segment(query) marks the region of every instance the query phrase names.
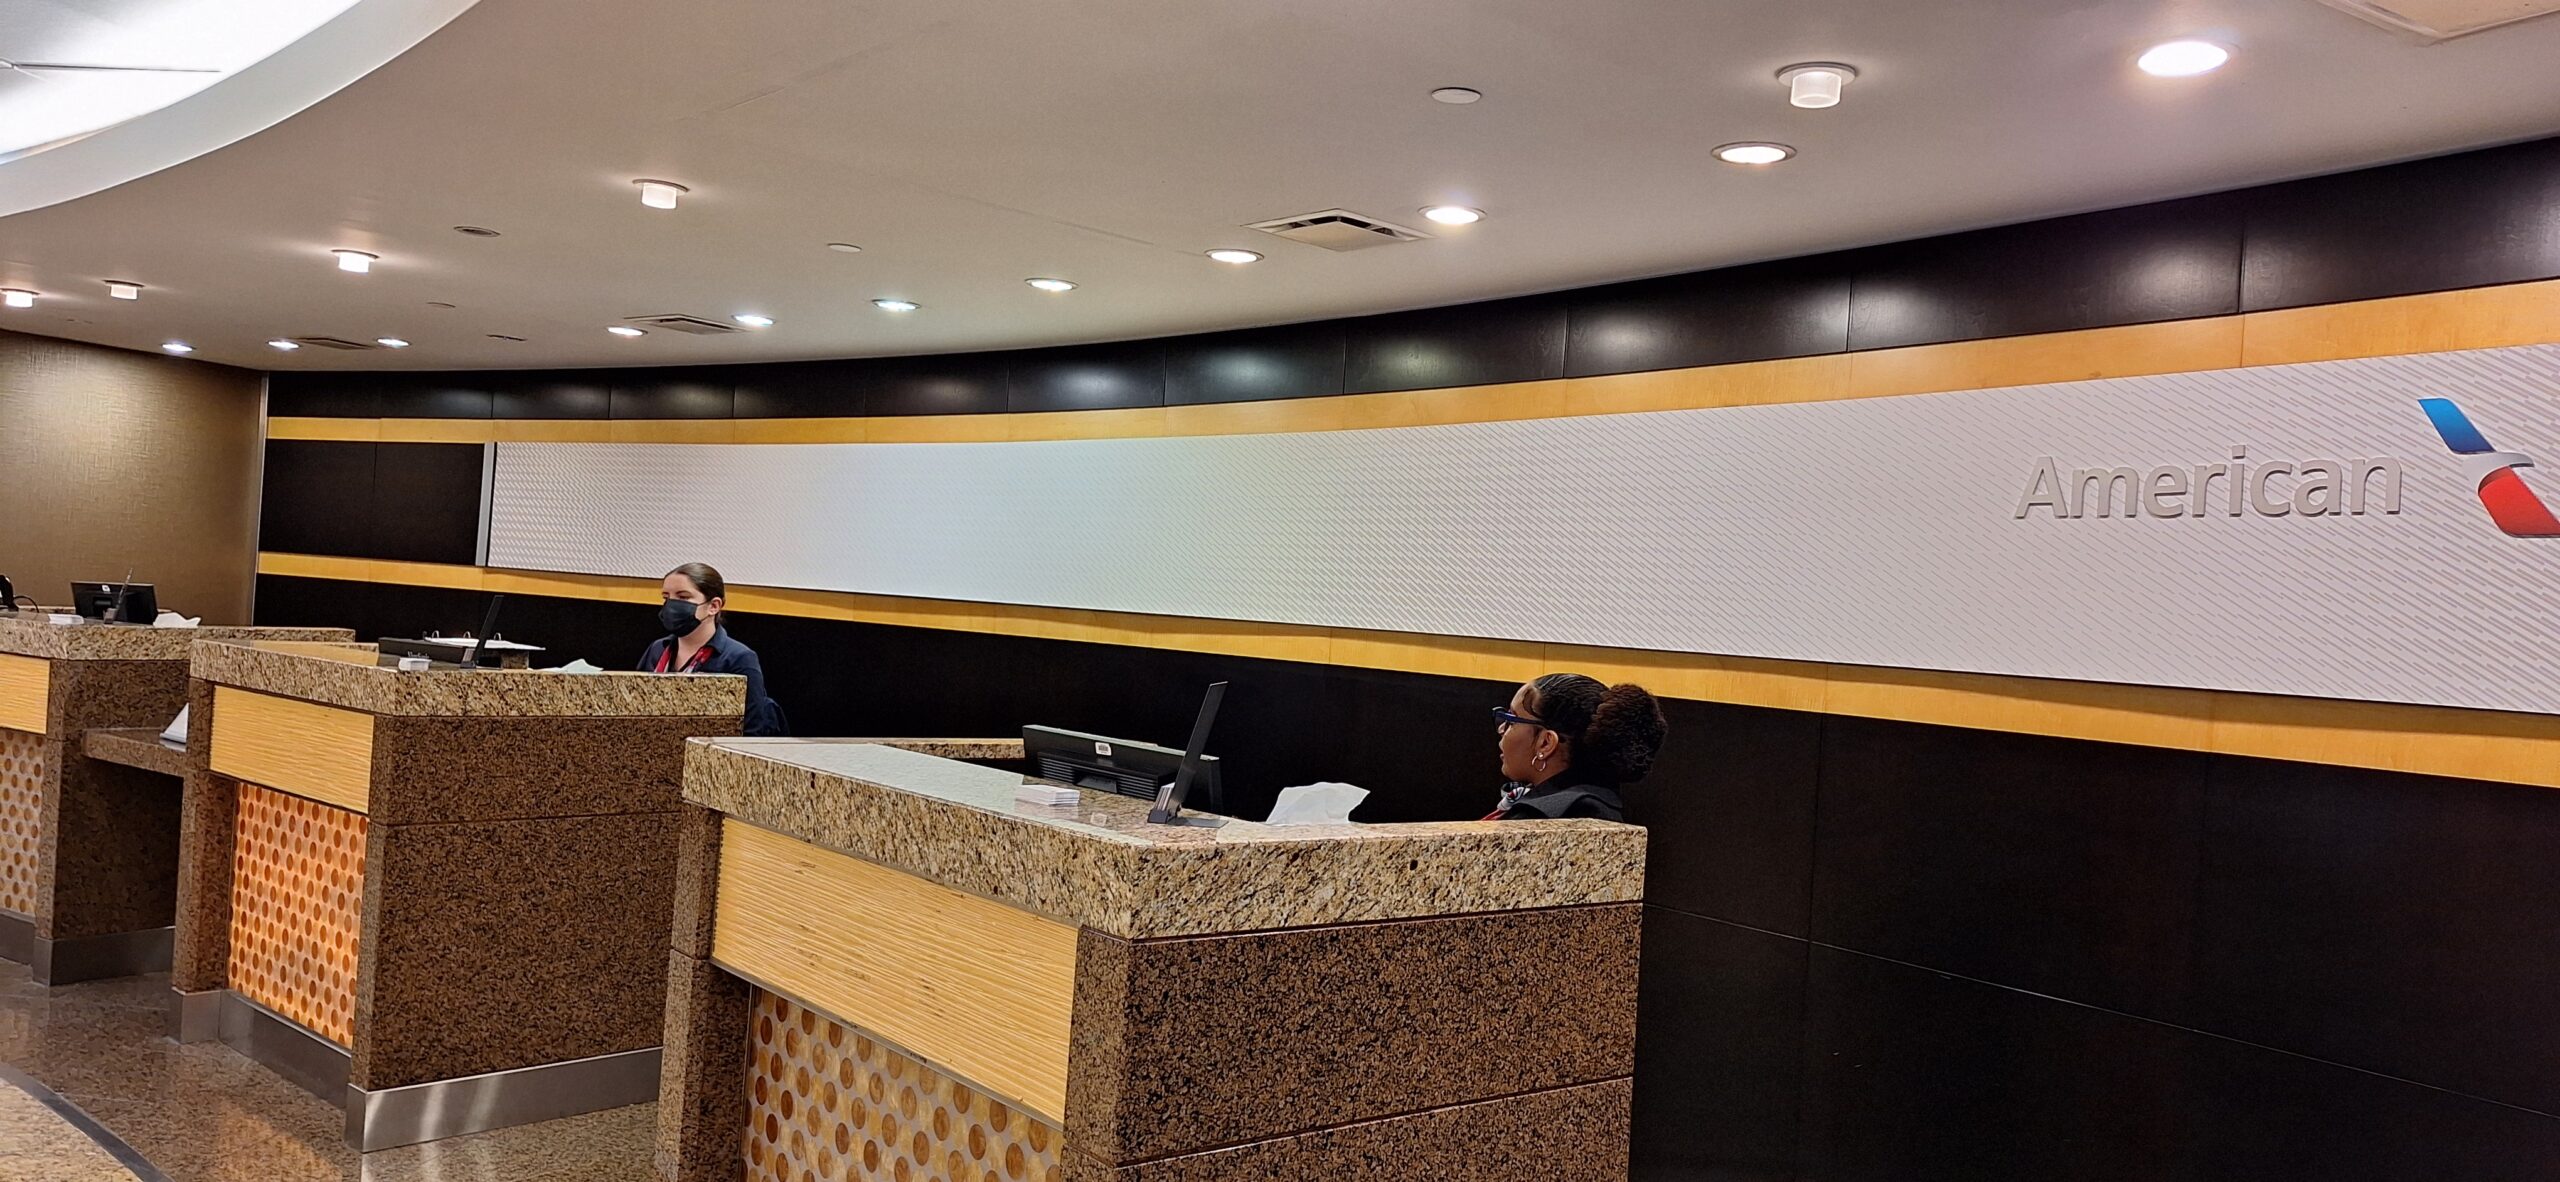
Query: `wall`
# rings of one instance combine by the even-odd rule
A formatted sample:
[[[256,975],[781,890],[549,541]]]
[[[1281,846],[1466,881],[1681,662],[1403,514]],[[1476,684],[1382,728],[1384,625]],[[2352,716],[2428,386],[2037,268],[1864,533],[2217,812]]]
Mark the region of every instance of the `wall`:
[[[22,593],[52,605],[66,602],[70,580],[105,581],[126,577],[155,584],[160,605],[219,624],[245,623],[249,614],[261,453],[261,376],[250,371],[0,331],[0,474],[5,474],[8,508],[0,513],[0,568]]]
[[[739,587],[737,634],[766,653],[773,689],[804,733],[989,734],[1036,721],[1134,737],[1177,738],[1207,680],[1234,681],[1217,742],[1242,814],[1285,784],[1339,777],[1380,790],[1365,819],[1473,816],[1489,799],[1493,737],[1483,712],[1532,671],[1579,667],[1665,692],[1674,738],[1633,807],[1651,832],[1634,1168],[1641,1179],[2518,1179],[2560,1173],[2560,945],[2560,718],[811,592]],[[261,622],[343,623],[375,635],[472,626],[489,590],[511,591],[508,632],[609,664],[636,659],[655,594],[646,581],[472,566],[479,443],[499,439],[685,441],[1007,439],[1388,425],[1856,397],[2560,340],[2560,140],[2309,181],[1777,264],[1426,313],[1128,345],[895,361],[551,374],[279,375],[259,592]]]

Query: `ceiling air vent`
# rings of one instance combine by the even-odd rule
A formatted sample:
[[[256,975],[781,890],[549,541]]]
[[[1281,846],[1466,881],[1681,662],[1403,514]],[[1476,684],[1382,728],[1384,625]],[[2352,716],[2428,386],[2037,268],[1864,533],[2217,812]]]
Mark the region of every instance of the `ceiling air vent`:
[[[2318,0],[2371,22],[2433,43],[2480,32],[2560,11],[2560,0]]]
[[[375,345],[326,336],[307,336],[289,339],[303,346],[345,351],[363,351],[376,349]]]
[[[1429,234],[1342,209],[1333,209],[1320,212],[1276,219],[1250,224],[1246,228],[1268,233],[1297,242],[1338,252],[1345,252],[1431,238]]]
[[[684,314],[667,314],[626,317],[627,322],[636,326],[697,335],[720,335],[743,331],[737,324]]]

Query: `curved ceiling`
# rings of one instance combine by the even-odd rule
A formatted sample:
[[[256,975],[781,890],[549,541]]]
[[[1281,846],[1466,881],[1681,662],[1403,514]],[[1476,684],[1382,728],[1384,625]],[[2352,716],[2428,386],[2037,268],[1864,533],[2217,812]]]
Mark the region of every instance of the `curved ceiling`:
[[[544,0],[477,6],[404,55],[282,124],[221,150],[76,201],[0,219],[0,284],[45,292],[37,308],[0,312],[0,326],[139,349],[183,338],[204,358],[269,368],[421,368],[674,363],[910,353],[1129,338],[1448,303],[1740,262],[2200,192],[2560,132],[2560,20],[2539,20],[2428,46],[2313,1],[1801,0],[1785,4],[1703,4],[1690,0],[1307,0],[1284,6],[1133,0],[1108,5],[858,0]],[[1242,230],[1243,224],[1335,206],[1433,230],[1433,240],[1338,254]],[[2232,64],[2198,79],[2157,79],[2132,69],[2140,49],[2171,36],[2205,36],[2234,47]],[[1836,109],[1792,109],[1775,71],[1804,60],[1845,60],[1861,71]],[[631,315],[774,316],[773,328],[722,336],[605,334]],[[1715,162],[1715,145],[1765,138],[1797,146],[1797,158],[1759,171]],[[402,351],[267,350],[275,336],[405,337]],[[1428,226],[1416,211],[1440,201],[1483,207],[1487,220],[1461,229]],[[678,210],[644,209],[631,182],[647,176],[690,186]],[[332,247],[381,255],[366,276],[333,270]],[[1264,262],[1225,267],[1201,252],[1233,244],[1264,251]],[[141,301],[108,301],[103,278],[148,283]],[[1483,91],[1470,106],[1431,101],[1448,84]],[[1033,276],[1081,284],[1057,296],[1024,285]],[[920,301],[914,313],[880,312],[880,296]]]

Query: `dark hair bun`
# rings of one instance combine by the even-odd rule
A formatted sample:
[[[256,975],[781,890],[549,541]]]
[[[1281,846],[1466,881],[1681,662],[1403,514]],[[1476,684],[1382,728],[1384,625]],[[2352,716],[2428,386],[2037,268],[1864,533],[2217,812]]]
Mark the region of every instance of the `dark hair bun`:
[[[1594,769],[1619,784],[1634,783],[1648,774],[1667,732],[1667,723],[1654,696],[1640,686],[1629,683],[1608,687],[1602,694],[1577,748],[1577,760],[1592,764]]]

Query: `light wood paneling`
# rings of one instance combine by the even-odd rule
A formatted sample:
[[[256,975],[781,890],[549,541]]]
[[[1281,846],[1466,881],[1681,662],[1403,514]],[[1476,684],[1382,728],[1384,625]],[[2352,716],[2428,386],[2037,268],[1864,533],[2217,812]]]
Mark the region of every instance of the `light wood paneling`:
[[[216,689],[209,765],[213,771],[258,785],[304,797],[360,814],[368,812],[374,726],[371,715],[219,685]]]
[[[879,1036],[1053,1121],[1063,1120],[1077,931],[1067,925],[729,819],[723,829],[713,948],[716,963]]]
[[[2243,329],[2240,317],[2222,317],[1871,351],[1851,355],[1847,396],[1861,398],[1944,392],[2231,368],[2241,365]]]
[[[37,734],[46,734],[51,662],[43,659],[0,654],[0,727]]]
[[[2245,317],[2244,363],[2252,366],[2537,344],[2560,343],[2560,279],[2350,303],[2252,313]]]

